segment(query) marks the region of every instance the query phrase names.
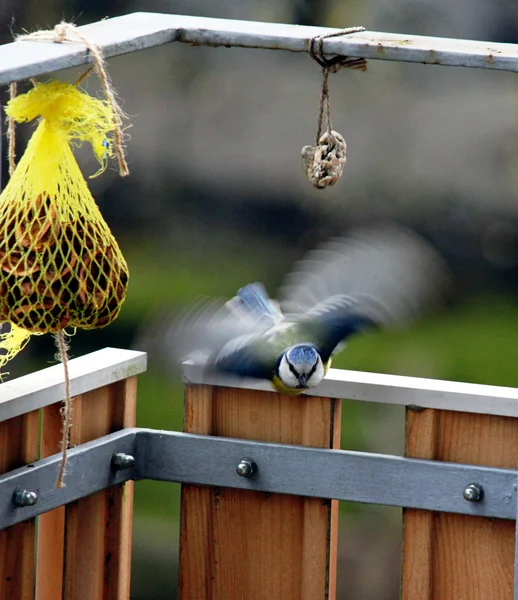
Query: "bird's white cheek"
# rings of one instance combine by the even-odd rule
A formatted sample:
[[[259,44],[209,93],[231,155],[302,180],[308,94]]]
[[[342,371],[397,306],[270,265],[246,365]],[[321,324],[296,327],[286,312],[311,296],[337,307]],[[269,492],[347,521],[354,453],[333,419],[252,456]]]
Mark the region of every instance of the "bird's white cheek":
[[[284,358],[281,362],[279,369],[279,376],[282,382],[288,387],[292,388],[296,388],[299,383],[297,377],[292,373]]]
[[[322,363],[320,362],[317,367],[315,371],[308,380],[306,385],[310,388],[317,387],[315,386],[319,385],[324,377],[324,369]]]
[[[282,380],[284,384],[288,387],[293,388],[297,388],[299,384],[299,382],[297,378],[290,372],[286,373],[286,372],[282,374]]]

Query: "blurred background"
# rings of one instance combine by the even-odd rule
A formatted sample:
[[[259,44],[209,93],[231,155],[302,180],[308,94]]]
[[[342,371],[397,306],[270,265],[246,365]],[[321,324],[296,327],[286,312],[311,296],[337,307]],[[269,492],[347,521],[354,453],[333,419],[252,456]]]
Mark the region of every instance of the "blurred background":
[[[149,370],[139,378],[138,426],[179,430],[182,426],[182,389],[178,375],[170,377],[170,363],[154,341],[155,324],[163,313],[174,314],[199,296],[229,296],[247,282],[261,280],[273,295],[292,262],[316,244],[355,225],[390,220],[407,225],[428,238],[446,257],[455,276],[453,295],[448,304],[405,331],[373,334],[354,341],[335,363],[336,367],[501,385],[516,386],[518,259],[518,90],[515,74],[490,71],[370,61],[367,73],[344,71],[330,77],[333,125],[349,143],[345,175],[336,187],[322,192],[311,187],[301,168],[300,148],[313,142],[320,91],[320,69],[307,55],[272,51],[194,47],[172,44],[109,60],[109,72],[133,124],[127,146],[132,176],[120,180],[115,167],[89,184],[128,261],[131,275],[128,297],[118,320],[105,330],[78,333],[71,341],[73,357],[107,346],[142,348],[149,352]],[[83,24],[136,11],[147,11],[340,27],[362,24],[369,30],[507,42],[518,42],[518,5],[500,0],[459,1],[435,0],[196,0],[87,0],[3,0],[0,4],[0,41],[7,44],[15,33],[51,28],[62,19]],[[401,537],[400,509],[342,503],[339,560],[339,600],[396,600],[399,592]],[[179,511],[179,485],[144,482],[136,484],[132,600],[157,600],[176,597]],[[345,401],[343,411],[342,448],[400,454],[404,451],[404,412],[401,408]],[[35,338],[9,368],[11,378],[55,363],[52,338]],[[84,148],[78,154],[85,176],[98,169]],[[19,127],[18,155],[34,127]],[[75,69],[56,75],[72,82],[85,69]],[[94,75],[84,84],[91,94],[99,93]]]

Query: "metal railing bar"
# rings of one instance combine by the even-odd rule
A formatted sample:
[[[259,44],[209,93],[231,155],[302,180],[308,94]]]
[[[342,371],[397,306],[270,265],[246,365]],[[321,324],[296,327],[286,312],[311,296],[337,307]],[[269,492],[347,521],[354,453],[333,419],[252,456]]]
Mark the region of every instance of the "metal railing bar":
[[[311,37],[336,31],[341,28],[308,27],[286,24],[245,21],[142,12],[106,20],[81,27],[82,32],[101,46],[106,57],[121,55],[176,41],[194,45],[237,47],[282,50],[294,52],[307,52],[308,41]],[[393,61],[415,62],[429,64],[493,69],[518,72],[518,45],[510,44],[366,31],[339,38],[335,37],[324,41],[324,53]],[[92,61],[90,55],[81,45],[34,42],[14,42],[0,47],[0,84],[21,80],[62,69],[86,64]]]
[[[513,470],[414,459],[385,455],[265,443],[164,431],[132,428],[111,434],[70,450],[65,489],[55,489],[55,482],[61,455],[53,456],[0,476],[0,529],[37,515],[110,486],[132,479],[147,479],[298,495],[358,502],[408,507],[429,510],[508,519],[516,519],[517,495],[516,491],[517,471]],[[16,489],[37,493],[37,501],[34,505],[16,509],[12,499]],[[116,472],[111,465],[115,452],[134,457],[134,466]],[[256,464],[255,472],[249,477],[237,475],[236,466],[245,458]],[[464,492],[473,484],[482,487],[483,497],[477,501],[468,501]]]
[[[133,429],[125,429],[69,450],[65,488],[55,488],[61,455],[57,454],[0,476],[0,529],[1,529],[69,503],[116,484],[124,482],[134,477],[134,469],[114,470],[111,466],[112,457],[117,452],[133,455],[137,432]],[[36,493],[37,499],[36,504],[20,507],[16,507],[13,501],[15,491]]]

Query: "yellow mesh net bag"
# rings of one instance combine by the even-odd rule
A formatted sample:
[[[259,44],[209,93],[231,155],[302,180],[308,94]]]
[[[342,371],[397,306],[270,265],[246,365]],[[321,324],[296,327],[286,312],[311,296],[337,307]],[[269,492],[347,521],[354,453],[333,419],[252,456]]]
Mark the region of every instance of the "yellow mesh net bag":
[[[0,322],[11,322],[11,331],[0,335],[0,368],[22,349],[32,335],[57,332],[67,327],[90,329],[104,327],[116,318],[125,299],[129,277],[127,265],[116,241],[103,218],[89,190],[71,150],[71,146],[89,142],[101,166],[97,174],[103,171],[112,151],[107,135],[114,129],[113,111],[108,103],[92,97],[70,84],[54,81],[38,85],[28,92],[11,100],[6,107],[7,115],[19,123],[42,117],[10,181],[0,196]]]

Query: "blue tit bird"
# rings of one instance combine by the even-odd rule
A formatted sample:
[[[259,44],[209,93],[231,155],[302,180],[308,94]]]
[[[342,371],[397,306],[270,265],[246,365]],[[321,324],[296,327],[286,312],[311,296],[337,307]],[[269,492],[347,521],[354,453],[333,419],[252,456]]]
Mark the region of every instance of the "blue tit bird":
[[[261,283],[251,283],[242,288],[229,301],[217,300],[197,305],[171,327],[167,335],[169,348],[180,361],[188,360],[205,365],[208,369],[238,377],[268,379],[279,393],[295,395],[317,386],[323,379],[335,354],[343,348],[350,337],[369,329],[402,324],[416,317],[425,305],[438,297],[446,279],[446,270],[440,258],[427,242],[405,229],[392,225],[369,230],[361,230],[326,243],[297,264],[280,289],[280,303],[271,299]]]

